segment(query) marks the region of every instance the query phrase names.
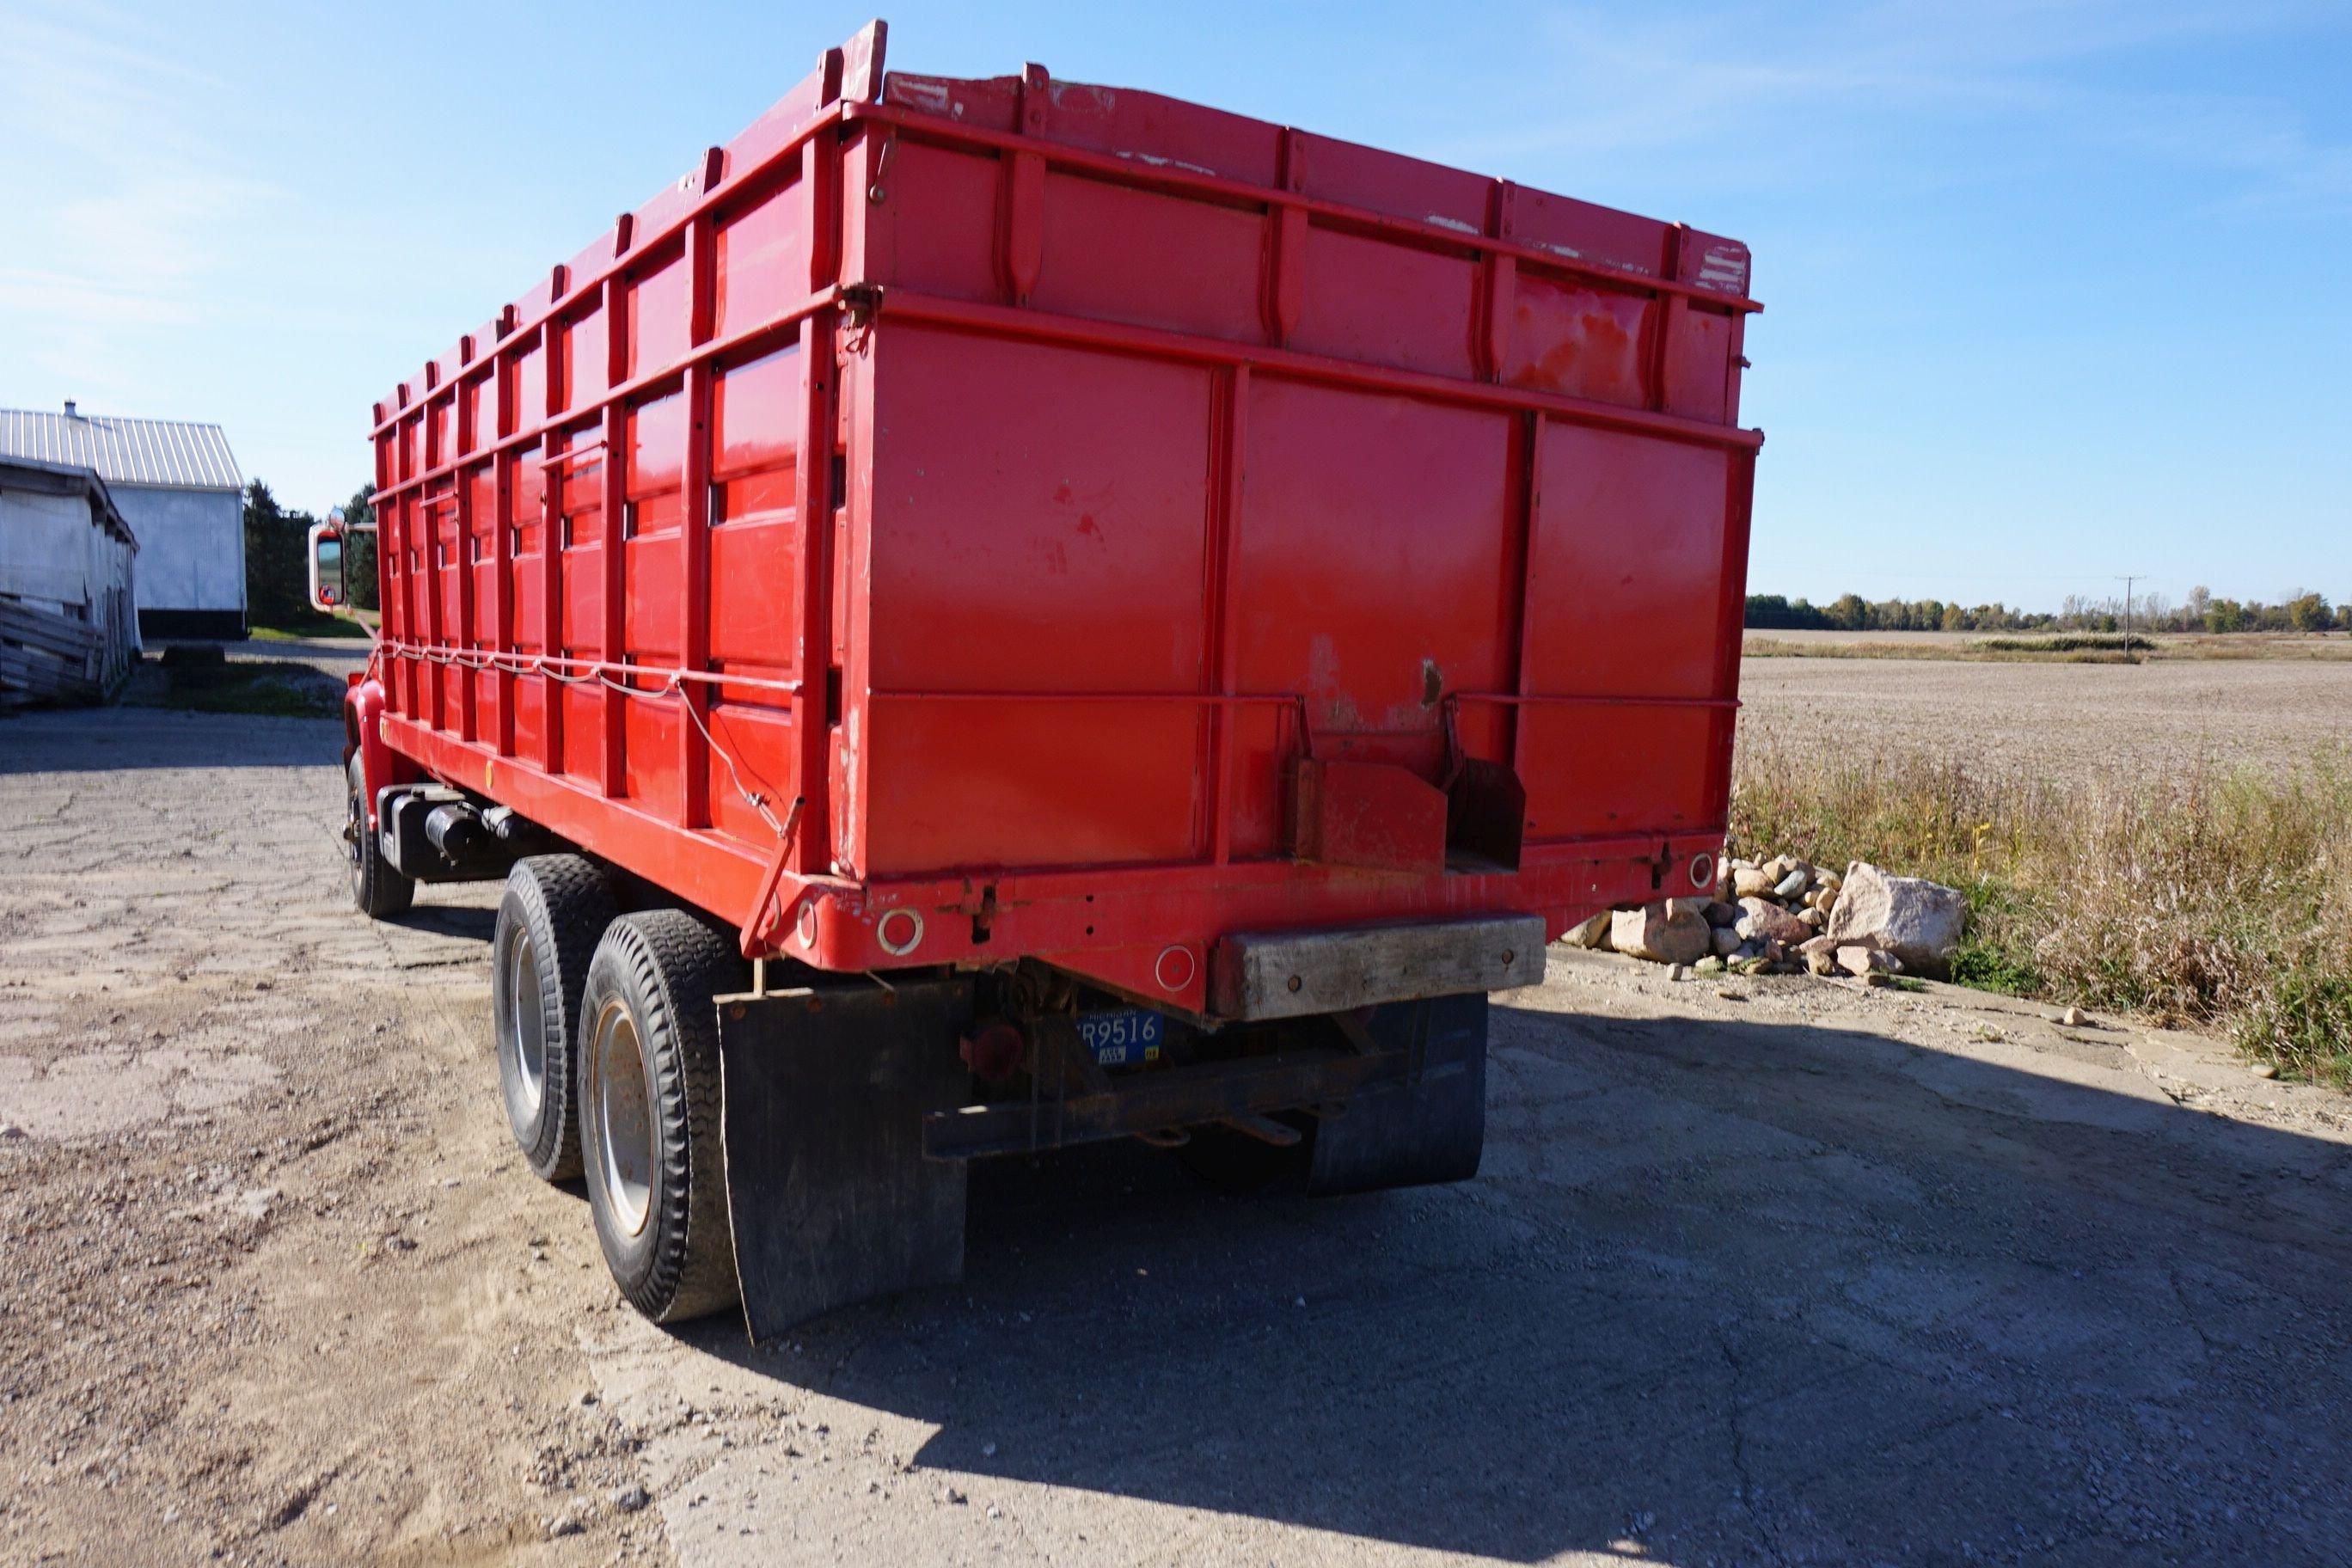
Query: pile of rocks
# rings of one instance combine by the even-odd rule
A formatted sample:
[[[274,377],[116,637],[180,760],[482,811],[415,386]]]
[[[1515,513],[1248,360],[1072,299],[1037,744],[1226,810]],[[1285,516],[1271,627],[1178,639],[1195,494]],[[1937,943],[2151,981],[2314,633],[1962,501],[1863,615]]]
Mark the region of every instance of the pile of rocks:
[[[1957,889],[1918,879],[1894,876],[1865,861],[1852,862],[1843,873],[1818,868],[1798,857],[1783,855],[1768,860],[1729,859],[1714,899],[1669,899],[1599,914],[1570,932],[1565,940],[1586,948],[1604,949],[1704,973],[1844,973],[1878,984],[1901,973],[1946,975],[1966,920],[1966,898]]]

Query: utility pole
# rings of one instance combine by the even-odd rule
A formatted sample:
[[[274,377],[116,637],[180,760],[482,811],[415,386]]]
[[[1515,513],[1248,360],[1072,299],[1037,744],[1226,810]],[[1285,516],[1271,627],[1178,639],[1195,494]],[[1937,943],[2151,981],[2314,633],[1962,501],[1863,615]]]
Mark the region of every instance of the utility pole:
[[[2127,663],[2135,664],[2138,662],[2133,651],[2131,643],[2132,621],[2133,587],[2137,581],[2145,579],[2146,574],[2131,574],[2119,576],[2126,584],[2126,599],[2124,626],[2125,637],[2125,648]]]

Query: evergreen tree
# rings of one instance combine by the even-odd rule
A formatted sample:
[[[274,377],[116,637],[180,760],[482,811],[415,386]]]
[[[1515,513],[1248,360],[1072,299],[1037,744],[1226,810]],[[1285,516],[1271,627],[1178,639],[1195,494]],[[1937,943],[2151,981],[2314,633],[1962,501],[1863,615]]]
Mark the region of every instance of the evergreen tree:
[[[377,535],[358,531],[374,523],[372,498],[375,488],[372,482],[362,484],[342,508],[346,528],[343,545],[344,576],[351,607],[370,610],[380,609],[378,593]]]
[[[249,482],[245,491],[243,519],[248,616],[253,623],[265,626],[295,623],[311,614],[308,595],[308,531],[315,521],[309,513],[283,510],[266,483],[257,479]]]

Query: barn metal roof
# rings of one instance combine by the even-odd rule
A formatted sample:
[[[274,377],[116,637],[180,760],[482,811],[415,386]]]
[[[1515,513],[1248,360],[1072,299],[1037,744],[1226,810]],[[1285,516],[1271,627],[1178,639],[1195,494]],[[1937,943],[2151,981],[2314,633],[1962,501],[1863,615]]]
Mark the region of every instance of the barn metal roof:
[[[0,455],[91,469],[110,484],[237,490],[244,479],[221,428],[216,425],[80,414],[0,409]]]

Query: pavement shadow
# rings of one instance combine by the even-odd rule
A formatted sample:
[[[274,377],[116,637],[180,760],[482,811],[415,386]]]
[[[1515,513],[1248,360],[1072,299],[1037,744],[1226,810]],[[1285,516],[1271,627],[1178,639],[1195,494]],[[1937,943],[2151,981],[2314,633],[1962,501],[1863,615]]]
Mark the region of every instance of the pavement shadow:
[[[343,728],[340,719],[207,713],[112,705],[88,709],[31,710],[0,718],[0,776],[37,773],[79,773],[233,768],[319,767],[331,778],[341,770]]]
[[[420,931],[488,943],[494,936],[498,911],[493,908],[434,904],[415,905],[398,914],[383,918],[388,923]]]
[[[1464,1185],[1331,1201],[1212,1194],[1156,1152],[1125,1144],[974,1169],[965,1284],[831,1314],[785,1345],[753,1351],[726,1318],[685,1331],[693,1345],[763,1374],[936,1426],[916,1465],[1206,1509],[1389,1543],[1528,1563],[1578,1550],[1675,1562],[2246,1561],[2336,1562],[2350,1538],[2352,1184],[2344,1146],[1858,1032],[1798,1025],[1610,1019],[1496,1007],[1486,1170]]]

